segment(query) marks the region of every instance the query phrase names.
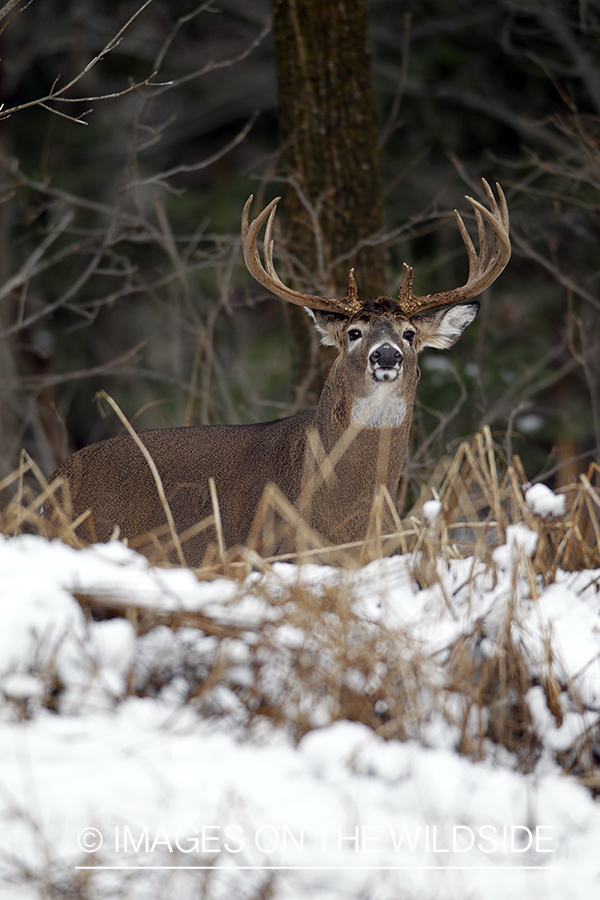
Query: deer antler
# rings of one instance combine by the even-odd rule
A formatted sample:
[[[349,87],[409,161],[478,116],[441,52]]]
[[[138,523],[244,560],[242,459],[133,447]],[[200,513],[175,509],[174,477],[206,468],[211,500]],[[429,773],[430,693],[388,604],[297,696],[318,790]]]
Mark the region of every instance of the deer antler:
[[[363,306],[359,301],[353,271],[350,271],[348,294],[342,299],[316,296],[294,290],[285,285],[278,276],[273,263],[273,224],[280,197],[276,198],[249,224],[249,211],[253,198],[251,194],[244,207],[242,217],[241,234],[244,259],[248,270],[256,280],[276,295],[289,302],[316,310],[339,313],[350,317]],[[266,221],[264,245],[264,254],[265,266],[263,266],[256,244],[259,231]]]
[[[409,315],[465,301],[478,295],[490,285],[501,273],[510,259],[511,251],[509,236],[509,216],[505,197],[500,185],[496,183],[499,200],[499,208],[487,180],[482,179],[491,209],[489,210],[478,201],[469,196],[465,197],[474,208],[477,223],[480,252],[477,254],[463,221],[458,212],[454,211],[460,232],[467,250],[469,261],[469,273],[467,283],[463,286],[449,291],[421,296],[416,296],[412,293],[413,269],[404,263],[404,276],[400,288],[400,305],[404,314]],[[482,216],[488,221],[494,232],[494,239],[489,260],[485,228]]]
[[[479,254],[475,249],[460,214],[454,211],[460,232],[466,247],[469,260],[469,275],[465,285],[452,290],[418,297],[412,293],[413,269],[404,263],[404,275],[399,292],[399,304],[404,315],[411,316],[417,313],[463,302],[480,294],[500,275],[510,259],[509,216],[505,197],[500,185],[496,183],[499,200],[499,207],[487,181],[482,179],[491,210],[472,197],[465,197],[474,209],[478,228]],[[249,224],[249,211],[253,198],[252,194],[244,206],[241,230],[243,252],[246,266],[255,279],[269,290],[286,301],[312,309],[352,316],[362,308],[358,295],[353,268],[350,272],[348,292],[345,299],[317,296],[290,289],[281,281],[273,265],[273,224],[280,197],[276,198]],[[257,248],[258,234],[265,223],[264,266]],[[484,218],[488,221],[494,232],[494,240],[489,258]]]

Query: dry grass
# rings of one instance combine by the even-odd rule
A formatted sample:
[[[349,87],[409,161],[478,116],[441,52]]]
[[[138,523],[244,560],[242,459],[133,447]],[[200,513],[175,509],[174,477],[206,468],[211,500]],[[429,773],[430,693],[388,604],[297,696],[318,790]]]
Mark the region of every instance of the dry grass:
[[[272,565],[279,560],[331,562],[352,568],[379,557],[408,552],[412,579],[419,588],[443,587],[439,567],[450,560],[473,557],[473,568],[497,578],[491,552],[504,541],[508,526],[521,523],[539,535],[535,554],[521,558],[518,577],[528,585],[531,600],[556,579],[557,569],[573,571],[600,567],[600,468],[595,464],[575,483],[564,489],[567,513],[558,518],[541,518],[529,509],[523,495],[527,480],[518,457],[506,466],[496,452],[488,428],[460,446],[454,459],[444,459],[413,510],[393,534],[382,534],[380,510],[392,501],[382,493],[375,501],[370,534],[359,544],[325,549],[274,488],[266,494],[257,518],[252,547],[229,550],[216,545],[212,560],[196,572],[200,580],[226,575],[242,582],[251,571],[274,574],[243,589],[253,591],[271,612],[249,627],[191,611],[162,611],[119,597],[80,595],[76,597],[90,617],[127,616],[141,641],[161,627],[177,638],[190,630],[212,638],[211,652],[200,661],[190,652],[178,669],[148,666],[130,675],[130,693],[155,695],[179,678],[186,686],[182,699],[204,716],[230,715],[232,709],[217,702],[216,687],[236,700],[238,721],[245,729],[267,721],[286,728],[296,740],[312,729],[343,718],[362,722],[385,738],[427,740],[433,722],[449,723],[457,751],[477,760],[496,752],[510,754],[516,768],[530,772],[541,752],[544,738],[533,720],[526,697],[532,686],[541,687],[553,721],[560,727],[565,710],[584,711],[573,685],[557,681],[552,644],[548,639],[545,665],[533,665],[518,637],[517,569],[493,655],[480,652],[486,625],[481,621],[446,647],[445,657],[431,660],[406,632],[392,630],[358,613],[350,577],[308,586],[279,579]],[[0,528],[6,536],[28,532],[59,538],[75,548],[83,547],[66,510],[51,523],[40,516],[40,507],[55,488],[47,485],[31,459],[24,457],[18,470],[0,484],[0,492],[12,488],[14,497],[1,509]],[[555,758],[594,793],[599,793],[600,728],[596,723]],[[274,523],[276,514],[290,528],[301,529],[305,551],[283,557],[261,556],[259,537]],[[440,499],[441,511],[434,523],[423,521],[423,503],[430,498]],[[251,678],[239,679],[240,652]]]
[[[524,493],[529,484],[518,455],[507,467],[498,457],[489,427],[485,427],[470,443],[461,444],[453,460],[443,459],[409,517],[418,521],[422,515],[423,504],[430,496],[438,497],[442,504],[442,514],[436,526],[436,547],[428,546],[426,556],[473,556],[489,563],[493,547],[504,543],[507,526],[520,522],[538,534],[538,544],[532,562],[532,572],[543,578],[544,584],[552,583],[559,568],[569,571],[600,567],[600,467],[594,462],[577,482],[561,489],[566,501],[565,516],[545,519],[534,514],[525,502]],[[425,545],[431,533],[422,531],[413,548]]]
[[[214,515],[194,527],[190,532],[168,540],[173,531],[172,520],[161,531],[139,537],[130,544],[148,555],[155,564],[168,565],[168,555],[174,547],[179,557],[186,539],[216,523],[217,543],[209,547],[203,567],[195,571],[200,579],[222,575],[243,578],[252,567],[264,571],[273,561],[318,562],[351,569],[377,558],[398,553],[422,551],[423,565],[419,580],[428,583],[427,570],[434,560],[472,556],[489,564],[493,547],[503,543],[508,525],[522,523],[540,536],[532,565],[532,575],[542,576],[545,585],[553,581],[558,568],[569,571],[600,567],[600,467],[594,462],[578,481],[562,489],[566,502],[566,514],[559,518],[541,519],[528,508],[523,495],[529,484],[518,455],[507,466],[494,447],[490,429],[486,425],[471,443],[461,443],[454,458],[443,458],[415,505],[402,523],[385,488],[374,499],[369,530],[364,541],[326,547],[275,485],[266,487],[247,546],[226,549],[219,531],[219,505],[213,492]],[[75,548],[88,545],[75,533],[87,514],[71,521],[67,486],[55,482],[49,486],[33,460],[24,452],[20,467],[0,482],[0,497],[12,488],[13,495],[0,510],[0,532],[8,536],[28,532],[57,537]],[[275,529],[292,534],[299,551],[282,555],[271,555]],[[434,497],[443,504],[434,531],[423,527],[423,503]],[[40,509],[49,497],[55,509],[52,522],[42,517]],[[67,492],[62,507],[53,499],[59,486]],[[382,530],[383,518],[396,522],[393,533]]]

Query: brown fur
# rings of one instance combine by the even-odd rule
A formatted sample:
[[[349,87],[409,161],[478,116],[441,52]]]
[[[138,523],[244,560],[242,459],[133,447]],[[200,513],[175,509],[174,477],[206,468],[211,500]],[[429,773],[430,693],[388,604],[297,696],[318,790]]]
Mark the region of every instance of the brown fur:
[[[273,482],[325,541],[337,543],[363,539],[376,489],[384,483],[393,499],[396,495],[407,449],[418,376],[417,353],[424,345],[450,346],[478,311],[472,303],[450,335],[444,323],[448,309],[408,319],[392,299],[378,297],[350,319],[333,313],[316,313],[317,328],[339,349],[316,410],[288,418],[254,425],[217,425],[141,431],[139,435],[157,466],[179,535],[213,514],[208,477],[215,480],[223,527],[223,537],[227,548],[246,543],[265,487]],[[67,481],[74,519],[91,509],[91,517],[78,528],[83,537],[107,542],[115,533],[131,542],[158,529],[167,540],[166,518],[152,474],[132,436],[124,435],[87,447],[65,460],[52,476]],[[353,407],[357,399],[389,395],[389,404],[401,399],[406,414],[392,427],[360,427],[353,419]],[[389,341],[402,350],[402,362],[394,386],[379,384],[369,368],[370,348]],[[217,538],[213,526],[183,543],[186,563],[201,566],[207,546]],[[331,470],[327,457],[338,452],[342,445],[346,448]],[[351,342],[347,333],[354,328],[363,331],[360,340]],[[292,549],[287,538],[275,542],[275,550]],[[49,500],[43,512],[51,517],[53,505]],[[156,549],[151,543],[141,550],[151,555]],[[411,342],[403,337],[410,329],[416,334]]]

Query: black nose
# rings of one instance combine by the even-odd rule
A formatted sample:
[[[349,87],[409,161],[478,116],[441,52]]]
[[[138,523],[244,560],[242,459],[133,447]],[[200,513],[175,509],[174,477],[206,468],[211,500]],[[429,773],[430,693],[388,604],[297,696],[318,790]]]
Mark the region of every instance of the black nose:
[[[388,343],[384,343],[375,349],[369,356],[369,361],[373,367],[394,368],[399,366],[402,362],[402,355],[400,351]]]

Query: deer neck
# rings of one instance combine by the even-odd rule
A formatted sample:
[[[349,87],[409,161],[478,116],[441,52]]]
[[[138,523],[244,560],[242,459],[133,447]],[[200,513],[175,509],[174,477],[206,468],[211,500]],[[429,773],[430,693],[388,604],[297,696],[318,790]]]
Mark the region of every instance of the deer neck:
[[[334,366],[325,385],[307,438],[302,485],[301,510],[313,528],[324,536],[336,542],[359,540],[364,537],[375,495],[382,485],[386,487],[394,503],[407,450],[415,397],[417,374],[412,379],[409,372],[403,384],[388,383],[368,385],[358,394],[345,383],[343,373],[337,373]]]
[[[363,448],[370,442],[375,446],[383,440],[390,440],[395,447],[403,445],[405,450],[399,465],[401,469],[406,451],[412,420],[418,377],[417,363],[410,369],[402,370],[396,381],[378,382],[369,377],[364,377],[358,386],[348,376],[339,357],[334,364],[324,387],[315,413],[314,424],[326,454],[331,454],[336,446],[348,433],[356,438],[360,435]]]

